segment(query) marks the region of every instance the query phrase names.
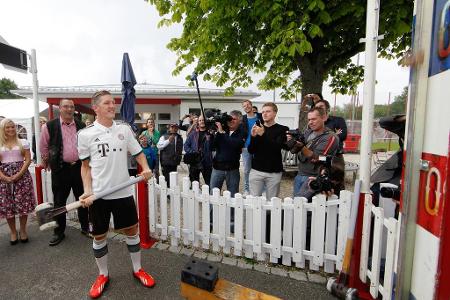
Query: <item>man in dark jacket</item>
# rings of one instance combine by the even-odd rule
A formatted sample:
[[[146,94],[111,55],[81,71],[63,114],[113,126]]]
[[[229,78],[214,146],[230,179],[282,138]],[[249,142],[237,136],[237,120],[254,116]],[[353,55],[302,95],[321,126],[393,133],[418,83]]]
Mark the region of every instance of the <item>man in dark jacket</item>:
[[[55,208],[65,206],[71,190],[77,200],[83,193],[83,186],[81,176],[81,162],[78,157],[77,144],[77,131],[85,127],[84,123],[74,118],[75,107],[73,101],[68,99],[62,99],[59,105],[60,117],[52,120],[43,125],[40,140],[40,150],[44,168],[51,168],[52,188]],[[66,214],[61,214],[56,219],[58,227],[54,229],[54,233],[49,243],[50,247],[57,245],[65,238]],[[87,236],[89,232],[87,208],[78,208],[78,216],[81,227],[81,232]]]
[[[183,140],[180,134],[178,134],[178,124],[172,123],[169,127],[168,133],[161,137],[157,145],[157,146],[160,151],[160,158],[162,173],[168,183],[168,186],[170,186],[170,172],[176,172],[177,168],[181,161],[182,156],[183,144]]]
[[[228,128],[226,132],[218,121],[216,124],[217,128],[218,128],[213,141],[213,148],[216,152],[213,162],[213,168],[210,183],[211,190],[216,187],[221,189],[224,181],[226,182],[227,190],[230,191],[232,197],[239,191],[240,173],[239,174],[240,159],[240,155],[245,142],[245,138],[240,125],[242,117],[241,112],[235,110],[230,112],[232,120],[227,122]]]
[[[188,136],[184,145],[185,157],[191,157],[192,161],[189,163],[189,177],[191,182],[199,180],[201,172],[206,185],[209,185],[212,171],[212,146],[213,136],[206,128],[203,116],[199,116],[197,127],[193,129]]]

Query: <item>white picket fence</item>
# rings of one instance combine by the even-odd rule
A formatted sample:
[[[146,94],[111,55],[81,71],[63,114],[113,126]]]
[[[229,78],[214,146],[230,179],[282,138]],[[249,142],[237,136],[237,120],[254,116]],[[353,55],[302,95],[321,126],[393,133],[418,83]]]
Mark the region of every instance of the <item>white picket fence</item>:
[[[368,279],[370,283],[370,293],[373,298],[377,298],[380,294],[384,300],[393,299],[393,292],[395,280],[396,267],[398,255],[398,246],[400,221],[394,218],[394,207],[392,199],[380,197],[380,207],[377,207],[372,204],[372,199],[370,195],[366,195],[365,197],[362,238],[359,276],[362,282],[366,283]],[[381,184],[384,186],[396,187],[396,186],[388,184]],[[381,278],[380,274],[384,269],[384,276]],[[369,254],[371,253],[370,266],[369,263]],[[370,250],[370,244],[372,244],[372,248]],[[373,233],[372,230],[372,222],[373,224]]]
[[[284,265],[290,266],[294,263],[297,268],[305,268],[307,260],[311,270],[318,270],[321,266],[328,274],[341,269],[353,195],[350,191],[342,191],[339,199],[335,196],[328,199],[322,195],[313,198],[312,203],[308,203],[306,198],[273,198],[269,202],[263,197],[248,196],[244,199],[240,193],[231,198],[229,190],[220,195],[219,189],[214,189],[211,196],[207,184],[200,187],[198,182],[190,183],[189,178],[183,178],[181,188],[178,182],[177,173],[173,171],[170,175],[171,186],[169,189],[163,175],[159,179],[159,184],[153,179],[149,181],[149,223],[151,235],[162,240],[170,240],[171,245],[176,246],[181,244],[239,256],[264,260],[269,256],[270,262],[277,263],[280,257]],[[310,245],[306,245],[307,225],[307,213],[311,214]],[[266,223],[266,214],[270,214],[270,241],[265,240],[266,232],[269,228]],[[230,208],[234,208],[234,234],[230,228]],[[210,226],[210,207],[212,207],[213,222]]]

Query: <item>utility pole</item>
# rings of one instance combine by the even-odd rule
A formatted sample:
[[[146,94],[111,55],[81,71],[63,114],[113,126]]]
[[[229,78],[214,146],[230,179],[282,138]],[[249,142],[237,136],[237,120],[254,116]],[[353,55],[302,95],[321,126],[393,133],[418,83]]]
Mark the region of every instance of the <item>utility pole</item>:
[[[35,156],[36,154],[36,160],[38,165],[42,163],[42,160],[40,152],[40,135],[41,131],[39,119],[39,106],[38,87],[37,68],[36,53],[36,49],[31,49],[31,55],[29,55],[30,61],[30,72],[32,73],[33,83],[33,89],[34,111],[34,121],[35,133],[36,151]]]
[[[365,60],[364,83],[364,102],[362,114],[362,122],[360,156],[361,154],[360,177],[362,184],[361,192],[366,194],[370,192],[370,184],[371,166],[372,152],[371,148],[372,142],[374,112],[374,98],[376,74],[376,64],[378,40],[382,38],[378,36],[378,29],[380,4],[380,0],[367,0],[367,7],[366,36],[364,40],[365,44]]]

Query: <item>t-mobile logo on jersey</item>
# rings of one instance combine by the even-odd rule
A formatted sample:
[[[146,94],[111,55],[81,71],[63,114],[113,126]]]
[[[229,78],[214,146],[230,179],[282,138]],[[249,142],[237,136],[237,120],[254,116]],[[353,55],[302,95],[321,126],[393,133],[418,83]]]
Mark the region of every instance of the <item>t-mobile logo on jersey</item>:
[[[109,152],[109,144],[107,143],[97,144],[98,149],[98,153],[102,154],[101,155],[101,157],[105,157],[107,156],[107,152]]]

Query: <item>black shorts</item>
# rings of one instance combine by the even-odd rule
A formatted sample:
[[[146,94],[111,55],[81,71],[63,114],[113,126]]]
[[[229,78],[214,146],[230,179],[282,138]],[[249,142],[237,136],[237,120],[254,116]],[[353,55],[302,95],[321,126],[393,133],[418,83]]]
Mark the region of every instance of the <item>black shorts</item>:
[[[89,221],[92,227],[90,232],[94,235],[101,235],[107,233],[109,229],[110,218],[111,214],[113,215],[114,227],[116,229],[122,229],[130,227],[138,223],[138,219],[136,207],[133,196],[115,199],[96,199],[89,208]]]

